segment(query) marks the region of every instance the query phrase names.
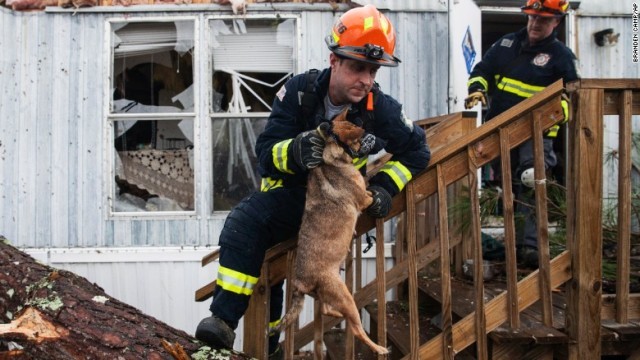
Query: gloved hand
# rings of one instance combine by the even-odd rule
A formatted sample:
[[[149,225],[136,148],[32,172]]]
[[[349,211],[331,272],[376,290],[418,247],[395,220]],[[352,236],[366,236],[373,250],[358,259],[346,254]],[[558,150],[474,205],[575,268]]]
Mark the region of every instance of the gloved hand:
[[[349,148],[349,155],[353,158],[361,158],[366,156],[372,151],[376,144],[376,138],[374,135],[366,133],[360,140],[360,148],[357,152]]]
[[[373,200],[372,204],[366,209],[366,213],[371,216],[375,218],[383,218],[388,215],[391,208],[392,199],[390,194],[383,188],[379,186],[373,185],[366,189],[372,193]]]
[[[323,152],[325,145],[323,125],[322,124],[315,130],[310,130],[301,133],[294,138],[292,145],[293,156],[294,160],[299,167],[305,170],[309,170],[322,164],[323,160],[322,159]]]
[[[478,90],[473,92],[469,94],[467,98],[465,98],[465,109],[470,109],[474,107],[478,102],[479,101],[484,105],[486,105],[486,99],[483,91]]]

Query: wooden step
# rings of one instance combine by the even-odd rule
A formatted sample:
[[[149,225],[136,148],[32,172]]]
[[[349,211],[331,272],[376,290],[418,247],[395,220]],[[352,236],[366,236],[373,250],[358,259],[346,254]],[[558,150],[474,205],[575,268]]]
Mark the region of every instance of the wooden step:
[[[389,359],[399,359],[410,352],[409,321],[408,305],[406,301],[389,301],[387,304],[387,320],[387,337],[388,345],[391,349],[391,354]],[[431,324],[431,316],[423,311],[426,309],[419,309],[419,317],[420,343],[423,343],[438,334],[440,330]],[[370,316],[371,323],[370,328],[376,330],[378,321],[377,303],[373,303],[364,307]],[[377,339],[373,335],[372,339]]]
[[[559,303],[554,308],[554,327],[544,326],[540,320],[539,306],[535,304],[521,312],[521,325],[519,329],[513,330],[506,323],[493,331],[488,336],[496,343],[521,343],[526,344],[530,343],[543,344],[564,344],[569,341],[568,336],[559,330],[564,327],[564,312]],[[475,298],[474,288],[472,283],[458,279],[451,279],[451,293],[456,295],[452,297],[452,313],[457,316],[464,317],[475,311],[475,306],[473,302]],[[420,278],[419,283],[419,289],[437,301],[441,301],[441,285],[439,280]],[[486,303],[505,290],[505,284],[497,281],[485,282],[484,296]]]

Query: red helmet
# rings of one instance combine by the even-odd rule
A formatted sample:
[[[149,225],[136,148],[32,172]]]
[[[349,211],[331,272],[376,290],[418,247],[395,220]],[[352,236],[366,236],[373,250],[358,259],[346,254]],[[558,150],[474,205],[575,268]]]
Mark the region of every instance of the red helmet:
[[[395,44],[395,31],[390,21],[372,5],[352,9],[344,13],[333,26],[331,35],[327,36],[325,40],[330,50],[338,55],[348,58],[384,66],[397,67],[400,60],[394,56]]]
[[[523,12],[529,15],[535,15],[545,17],[561,17],[565,15],[569,6],[569,0],[528,0],[526,5],[521,8]]]

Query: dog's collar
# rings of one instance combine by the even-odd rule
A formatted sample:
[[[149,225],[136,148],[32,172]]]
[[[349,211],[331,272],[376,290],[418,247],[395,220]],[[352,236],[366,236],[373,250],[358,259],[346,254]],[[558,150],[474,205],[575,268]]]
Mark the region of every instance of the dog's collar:
[[[332,123],[329,124],[331,125],[328,130],[328,134],[323,135],[327,136],[333,140],[337,144],[342,147],[346,154],[347,153],[350,157],[354,158],[355,156],[355,151],[349,147],[346,143],[342,142],[337,135],[333,132],[332,127]]]

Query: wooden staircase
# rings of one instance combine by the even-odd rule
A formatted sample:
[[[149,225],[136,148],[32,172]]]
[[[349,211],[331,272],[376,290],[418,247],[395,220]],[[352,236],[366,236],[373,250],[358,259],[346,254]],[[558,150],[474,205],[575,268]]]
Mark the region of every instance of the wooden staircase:
[[[619,289],[617,296],[602,296],[601,246],[602,156],[602,119],[604,114],[613,113],[620,115],[621,166],[630,168],[630,114],[640,114],[640,81],[593,82],[583,81],[570,87],[574,106],[569,131],[570,160],[568,186],[567,250],[552,259],[549,254],[546,201],[537,201],[540,267],[520,280],[517,276],[513,198],[509,171],[503,171],[503,199],[506,258],[504,283],[496,284],[482,280],[482,266],[473,267],[473,281],[462,281],[462,263],[465,258],[482,265],[477,169],[500,157],[503,169],[510,169],[510,151],[528,139],[533,139],[536,174],[544,174],[542,139],[545,130],[563,119],[560,101],[564,89],[561,82],[556,83],[478,128],[474,128],[475,114],[459,113],[420,122],[427,129],[432,155],[430,167],[410,182],[404,191],[394,198],[391,213],[383,220],[362,216],[358,223],[353,255],[345,263],[345,278],[358,307],[366,310],[371,320],[370,331],[373,340],[393,350],[390,359],[503,359],[517,356],[527,359],[599,359],[603,355],[640,356],[639,326],[640,314],[640,295]],[[290,277],[295,256],[295,243],[292,239],[269,250],[248,311],[245,315],[244,353],[266,360],[266,336],[270,285]],[[349,334],[343,335],[335,328],[342,320],[323,317],[316,311],[315,321],[299,328],[286,330],[284,344],[287,359],[308,343],[313,343],[315,358],[347,359],[369,358]],[[385,221],[399,219],[398,235],[394,240],[394,265],[387,269],[382,256],[376,258],[376,278],[367,282],[362,279],[361,236],[375,229],[377,254],[384,253]],[[470,199],[471,230],[460,235],[452,229],[456,220],[449,212],[450,203],[463,193]],[[628,253],[620,249],[620,283],[629,278]],[[210,297],[214,283],[197,290],[196,301]],[[545,181],[535,181],[536,196],[546,200]],[[621,226],[631,227],[627,207],[621,205]],[[431,263],[436,265],[436,276],[417,276]],[[630,180],[621,176],[621,188],[625,191]],[[387,301],[390,289],[401,300]],[[214,261],[216,254],[203,258],[203,265]],[[622,203],[630,202],[630,196],[620,193]],[[629,248],[629,239],[622,238],[620,244]],[[629,231],[621,229],[621,237],[629,236]]]

